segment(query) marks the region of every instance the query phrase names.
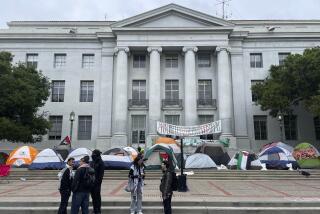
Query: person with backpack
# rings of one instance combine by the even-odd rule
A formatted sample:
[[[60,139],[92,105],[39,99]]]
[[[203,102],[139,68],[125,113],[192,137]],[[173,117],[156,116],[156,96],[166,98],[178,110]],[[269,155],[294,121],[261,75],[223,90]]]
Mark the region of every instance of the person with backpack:
[[[142,195],[144,183],[143,176],[144,178],[144,172],[143,161],[142,157],[138,155],[134,160],[129,172],[129,176],[128,174],[129,179],[133,179],[130,181],[133,182],[133,187],[131,191],[131,201],[130,210],[131,214],[135,214],[135,213],[139,214],[143,214],[142,211]]]
[[[95,173],[95,184],[92,190],[91,191],[91,195],[93,206],[93,214],[101,214],[101,186],[104,175],[104,163],[101,158],[101,151],[96,149],[92,152],[92,156],[91,156],[93,161],[91,163],[91,167],[94,169]]]
[[[164,160],[161,165],[161,167],[163,174],[161,181],[160,188],[160,192],[161,190],[163,200],[164,212],[166,214],[170,214],[172,213],[171,204],[172,194],[173,196],[173,191],[176,191],[177,189],[177,179],[174,171],[171,170],[171,167],[168,160]]]
[[[67,209],[69,198],[71,194],[71,189],[74,175],[73,170],[74,162],[74,158],[70,157],[67,161],[66,167],[60,171],[58,175],[59,179],[59,189],[58,187],[61,197],[61,199],[58,211],[58,214],[67,214]]]
[[[75,174],[74,179],[72,185],[72,189],[73,195],[72,199],[71,214],[78,214],[79,212],[80,206],[81,208],[82,214],[89,214],[89,195],[94,186],[95,182],[95,174],[94,169],[89,166],[89,156],[84,156],[84,157],[80,159],[80,165]]]

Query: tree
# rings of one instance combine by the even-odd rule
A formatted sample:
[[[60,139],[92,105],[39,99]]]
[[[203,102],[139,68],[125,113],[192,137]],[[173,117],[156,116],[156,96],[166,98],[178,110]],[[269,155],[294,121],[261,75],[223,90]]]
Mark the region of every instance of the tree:
[[[316,48],[306,49],[302,55],[298,54],[290,55],[285,60],[283,65],[271,66],[269,75],[263,83],[256,84],[252,88],[252,92],[258,97],[257,104],[259,104],[263,111],[270,110],[270,115],[274,117],[280,112],[286,114],[291,113],[293,106],[303,104],[307,110],[317,116],[320,116],[320,47],[314,47]]]
[[[38,112],[39,108],[43,106],[48,98],[49,94],[50,86],[49,80],[33,67],[24,64],[12,65],[12,57],[11,53],[5,52],[0,52],[0,140],[6,140],[14,142],[34,142],[33,135],[42,135],[46,134],[50,124],[43,115],[39,115]]]

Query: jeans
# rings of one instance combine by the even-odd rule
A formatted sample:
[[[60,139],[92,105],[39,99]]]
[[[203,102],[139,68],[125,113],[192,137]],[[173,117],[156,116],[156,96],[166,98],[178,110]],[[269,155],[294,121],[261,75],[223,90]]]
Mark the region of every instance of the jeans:
[[[171,203],[172,195],[169,196],[165,199],[163,199],[164,213],[165,214],[172,214]]]
[[[93,207],[93,213],[96,214],[100,214],[101,212],[101,184],[99,185],[97,185],[92,189],[91,194],[92,201]]]
[[[67,211],[68,201],[71,194],[71,191],[69,190],[60,190],[61,200],[58,212],[58,214],[67,214]]]
[[[72,199],[71,214],[78,214],[79,212],[80,206],[81,208],[82,214],[89,214],[89,192],[74,192],[73,195]]]
[[[142,193],[141,191],[137,191],[136,194],[132,192],[131,193],[131,200],[130,211],[133,212],[141,212],[142,210]]]

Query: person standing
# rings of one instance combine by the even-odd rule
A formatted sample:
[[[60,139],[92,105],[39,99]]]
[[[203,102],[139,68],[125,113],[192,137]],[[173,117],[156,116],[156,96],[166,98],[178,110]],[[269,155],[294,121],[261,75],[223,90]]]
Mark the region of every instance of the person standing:
[[[138,155],[134,160],[129,172],[129,179],[132,179],[134,186],[133,190],[131,192],[131,201],[130,210],[131,214],[135,214],[135,213],[139,214],[143,214],[142,211],[142,197],[144,181],[143,182],[144,172],[143,163],[143,159]]]
[[[74,158],[69,158],[67,161],[66,167],[60,171],[58,175],[60,182],[59,191],[61,196],[61,200],[60,205],[58,210],[58,214],[67,214],[67,209],[69,198],[71,194],[71,189],[72,185],[73,177]]]
[[[104,163],[101,158],[101,151],[99,150],[94,150],[92,153],[92,160],[91,166],[95,171],[95,184],[92,190],[91,191],[91,195],[93,206],[93,213],[96,214],[101,214],[101,185],[103,180],[104,174]]]
[[[169,169],[171,169],[170,165],[168,161],[164,160],[161,165],[162,170],[163,174],[161,181],[160,188],[160,192],[161,190],[163,200],[164,212],[166,214],[170,214],[172,213],[171,204],[172,195],[173,191],[172,188],[173,176],[173,172]]]
[[[81,208],[82,214],[89,214],[89,195],[93,187],[95,180],[94,170],[89,166],[89,156],[84,156],[84,157],[80,159],[80,165],[75,174],[74,179],[72,185],[72,189],[73,195],[72,199],[71,214],[78,214],[79,212],[80,206]]]

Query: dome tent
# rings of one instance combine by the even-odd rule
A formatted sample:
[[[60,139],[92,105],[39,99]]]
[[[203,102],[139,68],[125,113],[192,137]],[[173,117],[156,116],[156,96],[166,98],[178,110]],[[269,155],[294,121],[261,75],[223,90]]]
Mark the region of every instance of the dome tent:
[[[293,155],[294,157],[297,161],[298,165],[302,168],[320,168],[320,158],[319,151],[312,145],[308,143],[304,142],[299,144],[294,148]]]
[[[27,146],[24,146],[17,148],[11,152],[6,162],[7,165],[11,165],[17,167],[23,167],[31,164],[32,162],[35,158],[38,153],[37,149],[33,148],[35,147]]]
[[[78,162],[79,162],[81,158],[85,156],[89,156],[91,160],[92,151],[90,149],[84,148],[78,148],[72,151],[71,152],[66,159],[65,162],[67,162],[69,158],[73,157],[77,163]]]
[[[124,156],[128,156],[130,155],[128,151],[124,150],[123,148],[117,147],[115,148],[113,148],[108,150],[103,153],[103,155],[113,155]]]
[[[289,151],[284,148],[277,146],[272,146],[274,147],[269,147],[260,152],[259,157],[259,161],[260,159],[261,163],[265,163],[267,168],[270,169],[288,169],[287,164],[289,164],[291,163],[293,168],[297,168],[298,166],[297,162],[296,161],[292,155],[290,151]]]
[[[147,169],[159,169],[161,168],[161,164],[163,159],[168,159],[170,162],[170,164],[174,170],[177,164],[177,161],[174,155],[174,153],[171,147],[163,145],[164,144],[155,144],[146,151],[144,158],[148,159],[144,162],[144,163]]]
[[[227,166],[229,169],[233,169],[252,170],[258,170],[262,169],[262,166],[260,161],[256,156],[254,153],[252,153],[245,151],[239,151],[232,157]]]
[[[220,164],[227,165],[230,160],[230,158],[227,152],[222,144],[210,143],[203,143],[202,145],[198,146],[195,152],[196,153],[202,153],[207,155],[218,165],[222,165]]]
[[[104,163],[105,168],[108,169],[116,170],[126,169],[126,170],[130,169],[131,165],[132,165],[132,161],[130,156],[126,156],[110,155],[101,155],[101,158]]]
[[[156,144],[163,145],[171,147],[174,153],[181,153],[180,147],[179,146],[175,140],[171,138],[165,137],[159,137],[156,141],[155,145]]]
[[[213,168],[217,168],[216,164],[214,162],[208,155],[200,153],[196,153],[188,157],[185,164],[185,168],[188,169],[200,169],[205,168],[203,169]]]
[[[60,169],[64,168],[65,164],[61,156],[53,150],[49,148],[44,150],[40,151],[29,167],[29,169],[33,170],[36,169]]]

